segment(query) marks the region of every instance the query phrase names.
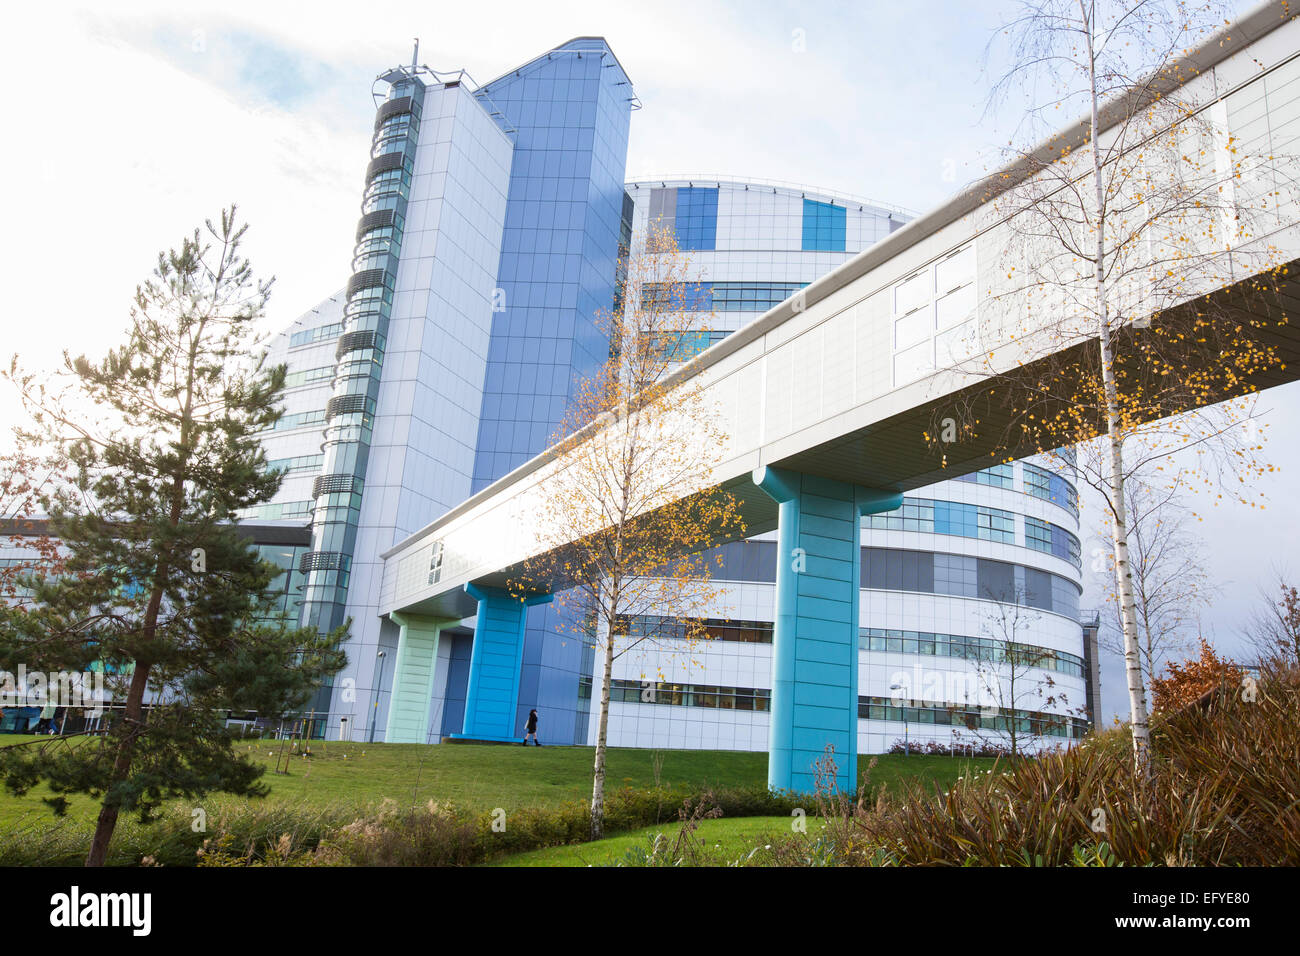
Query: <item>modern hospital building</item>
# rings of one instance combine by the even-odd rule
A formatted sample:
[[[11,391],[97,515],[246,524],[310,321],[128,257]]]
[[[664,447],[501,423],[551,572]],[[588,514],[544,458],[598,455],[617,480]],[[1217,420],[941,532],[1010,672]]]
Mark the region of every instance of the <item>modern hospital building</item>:
[[[289,366],[285,416],[264,438],[268,460],[287,473],[277,498],[245,516],[285,571],[285,607],[299,607],[303,621],[328,626],[352,619],[347,666],[316,704],[327,736],[386,740],[399,627],[377,611],[383,552],[544,450],[576,385],[609,355],[593,316],[612,307],[619,254],[653,220],[672,227],[699,278],[700,309],[709,319],[690,346],[703,351],[912,219],[901,207],[813,187],[703,174],[625,181],[629,122],[638,103],[631,81],[602,38],[570,40],[480,86],[464,74],[401,66],[377,79],[374,133],[347,284],[284,330],[271,345],[271,359]],[[1008,720],[1048,744],[1079,736],[1096,713],[1096,649],[1080,622],[1079,499],[1067,467],[1026,461],[1000,465],[909,493],[899,511],[864,518],[859,663],[859,750],[878,753],[906,736],[911,742],[992,736]],[[726,591],[708,625],[711,640],[683,655],[657,642],[617,660],[609,732],[613,746],[766,750],[768,743],[776,536],[725,545],[719,578]],[[519,724],[536,707],[545,743],[594,742],[593,652],[545,605],[529,608],[517,683]],[[977,266],[970,248],[909,277],[892,296],[899,361],[933,363],[934,340],[974,310]],[[428,743],[463,731],[475,620],[442,631],[433,673],[401,674],[428,689]],[[1031,664],[1013,699],[975,701],[974,678],[1007,665],[1009,645]],[[663,621],[634,620],[628,627],[661,629]],[[647,695],[647,676],[665,675]]]

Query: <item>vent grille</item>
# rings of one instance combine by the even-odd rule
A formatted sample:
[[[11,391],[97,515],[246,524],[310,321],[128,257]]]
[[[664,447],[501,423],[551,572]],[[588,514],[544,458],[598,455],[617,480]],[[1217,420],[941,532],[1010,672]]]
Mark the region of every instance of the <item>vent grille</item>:
[[[367,167],[366,178],[367,184],[378,173],[391,169],[402,168],[404,155],[400,152],[391,152],[379,156],[371,160]]]
[[[376,341],[376,330],[363,330],[361,331],[349,332],[340,337],[336,352],[336,360],[349,352],[358,351],[375,347]]]
[[[395,211],[391,209],[382,209],[363,215],[359,222],[356,233],[356,241],[360,241],[363,235],[373,229],[383,226],[390,226],[394,224]]]
[[[357,476],[349,474],[330,474],[318,476],[313,482],[312,497],[317,498],[325,494],[354,493],[360,493],[363,486],[363,479]]]
[[[339,415],[362,413],[367,413],[368,398],[362,394],[349,394],[333,397],[327,402],[326,411],[326,417],[327,421],[332,419]]]
[[[305,573],[323,570],[335,570],[346,571],[350,566],[350,560],[348,556],[339,552],[321,551],[304,553],[301,557],[299,571]]]
[[[407,96],[387,101],[381,105],[377,111],[375,123],[375,128],[378,129],[384,121],[396,115],[414,112],[411,96]]]
[[[368,269],[353,275],[349,280],[347,291],[349,298],[361,289],[383,286],[385,282],[386,271],[382,269]]]

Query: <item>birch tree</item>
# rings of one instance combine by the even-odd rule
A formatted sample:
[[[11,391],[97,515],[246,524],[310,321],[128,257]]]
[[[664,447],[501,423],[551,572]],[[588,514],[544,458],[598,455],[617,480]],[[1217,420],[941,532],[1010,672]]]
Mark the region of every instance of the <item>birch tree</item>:
[[[633,648],[657,640],[669,651],[689,655],[694,644],[707,636],[702,619],[721,597],[711,575],[718,559],[708,551],[715,542],[741,537],[744,530],[735,497],[712,486],[712,473],[728,442],[716,409],[706,399],[702,380],[672,376],[694,350],[708,314],[698,309],[701,286],[670,230],[656,224],[627,253],[619,271],[615,309],[599,317],[611,344],[609,361],[579,385],[556,446],[560,466],[543,481],[535,557],[511,587],[519,594],[564,583],[556,602],[571,607],[598,655],[593,690],[599,700],[591,807],[592,838],[603,835],[607,741],[614,661]],[[642,615],[671,620],[667,629],[632,627],[629,623]],[[645,680],[643,687],[653,701],[654,685]]]
[[[1283,221],[1278,211],[1296,195],[1292,160],[1271,154],[1267,136],[1249,144],[1232,135],[1227,108],[1185,55],[1225,22],[1219,7],[1164,0],[1027,0],[999,38],[1007,43],[1011,68],[996,86],[992,102],[1007,103],[1022,93],[1031,103],[1023,129],[1033,135],[1081,111],[1083,119],[1034,147],[1012,148],[1009,164],[986,181],[977,223],[983,231],[979,314],[947,337],[936,361],[984,383],[964,391],[947,414],[958,418],[957,442],[979,440],[997,461],[1077,447],[1077,475],[1100,494],[1110,527],[1135,762],[1145,766],[1149,739],[1126,485],[1134,475],[1173,468],[1170,455],[1193,459],[1199,487],[1215,497],[1258,506],[1249,483],[1266,469],[1257,431],[1250,427],[1255,392],[1274,381],[1286,359],[1277,330],[1286,320],[1276,295],[1286,264],[1272,237]],[[1231,286],[1236,301],[1218,293]]]

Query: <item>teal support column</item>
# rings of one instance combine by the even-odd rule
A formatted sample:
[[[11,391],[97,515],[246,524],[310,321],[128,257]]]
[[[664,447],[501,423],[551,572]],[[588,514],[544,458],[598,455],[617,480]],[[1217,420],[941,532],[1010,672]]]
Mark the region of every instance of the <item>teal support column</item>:
[[[824,757],[828,745],[833,747],[839,789],[848,792],[856,791],[857,763],[859,609],[862,515],[891,510],[901,506],[902,493],[874,490],[843,482],[762,466],[753,472],[753,481],[779,504],[779,518],[768,781],[770,788],[807,793],[815,791],[815,763]]]
[[[389,743],[429,743],[429,704],[433,695],[440,631],[455,621],[394,612],[388,617],[400,627],[399,641],[395,659],[391,697],[386,726],[385,741]]]
[[[479,601],[471,656],[463,731],[453,737],[481,740],[511,741],[522,739],[523,732],[515,721],[523,652],[527,607],[552,601],[552,594],[540,594],[521,600],[500,588],[481,588],[467,583],[466,592]]]

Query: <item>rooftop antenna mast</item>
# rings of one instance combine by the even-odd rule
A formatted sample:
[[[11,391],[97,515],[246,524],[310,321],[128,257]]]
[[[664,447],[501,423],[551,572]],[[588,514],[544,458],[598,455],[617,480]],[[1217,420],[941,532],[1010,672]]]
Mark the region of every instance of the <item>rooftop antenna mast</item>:
[[[411,65],[412,72],[417,69],[418,61],[419,39],[418,37],[414,39],[414,47]]]

